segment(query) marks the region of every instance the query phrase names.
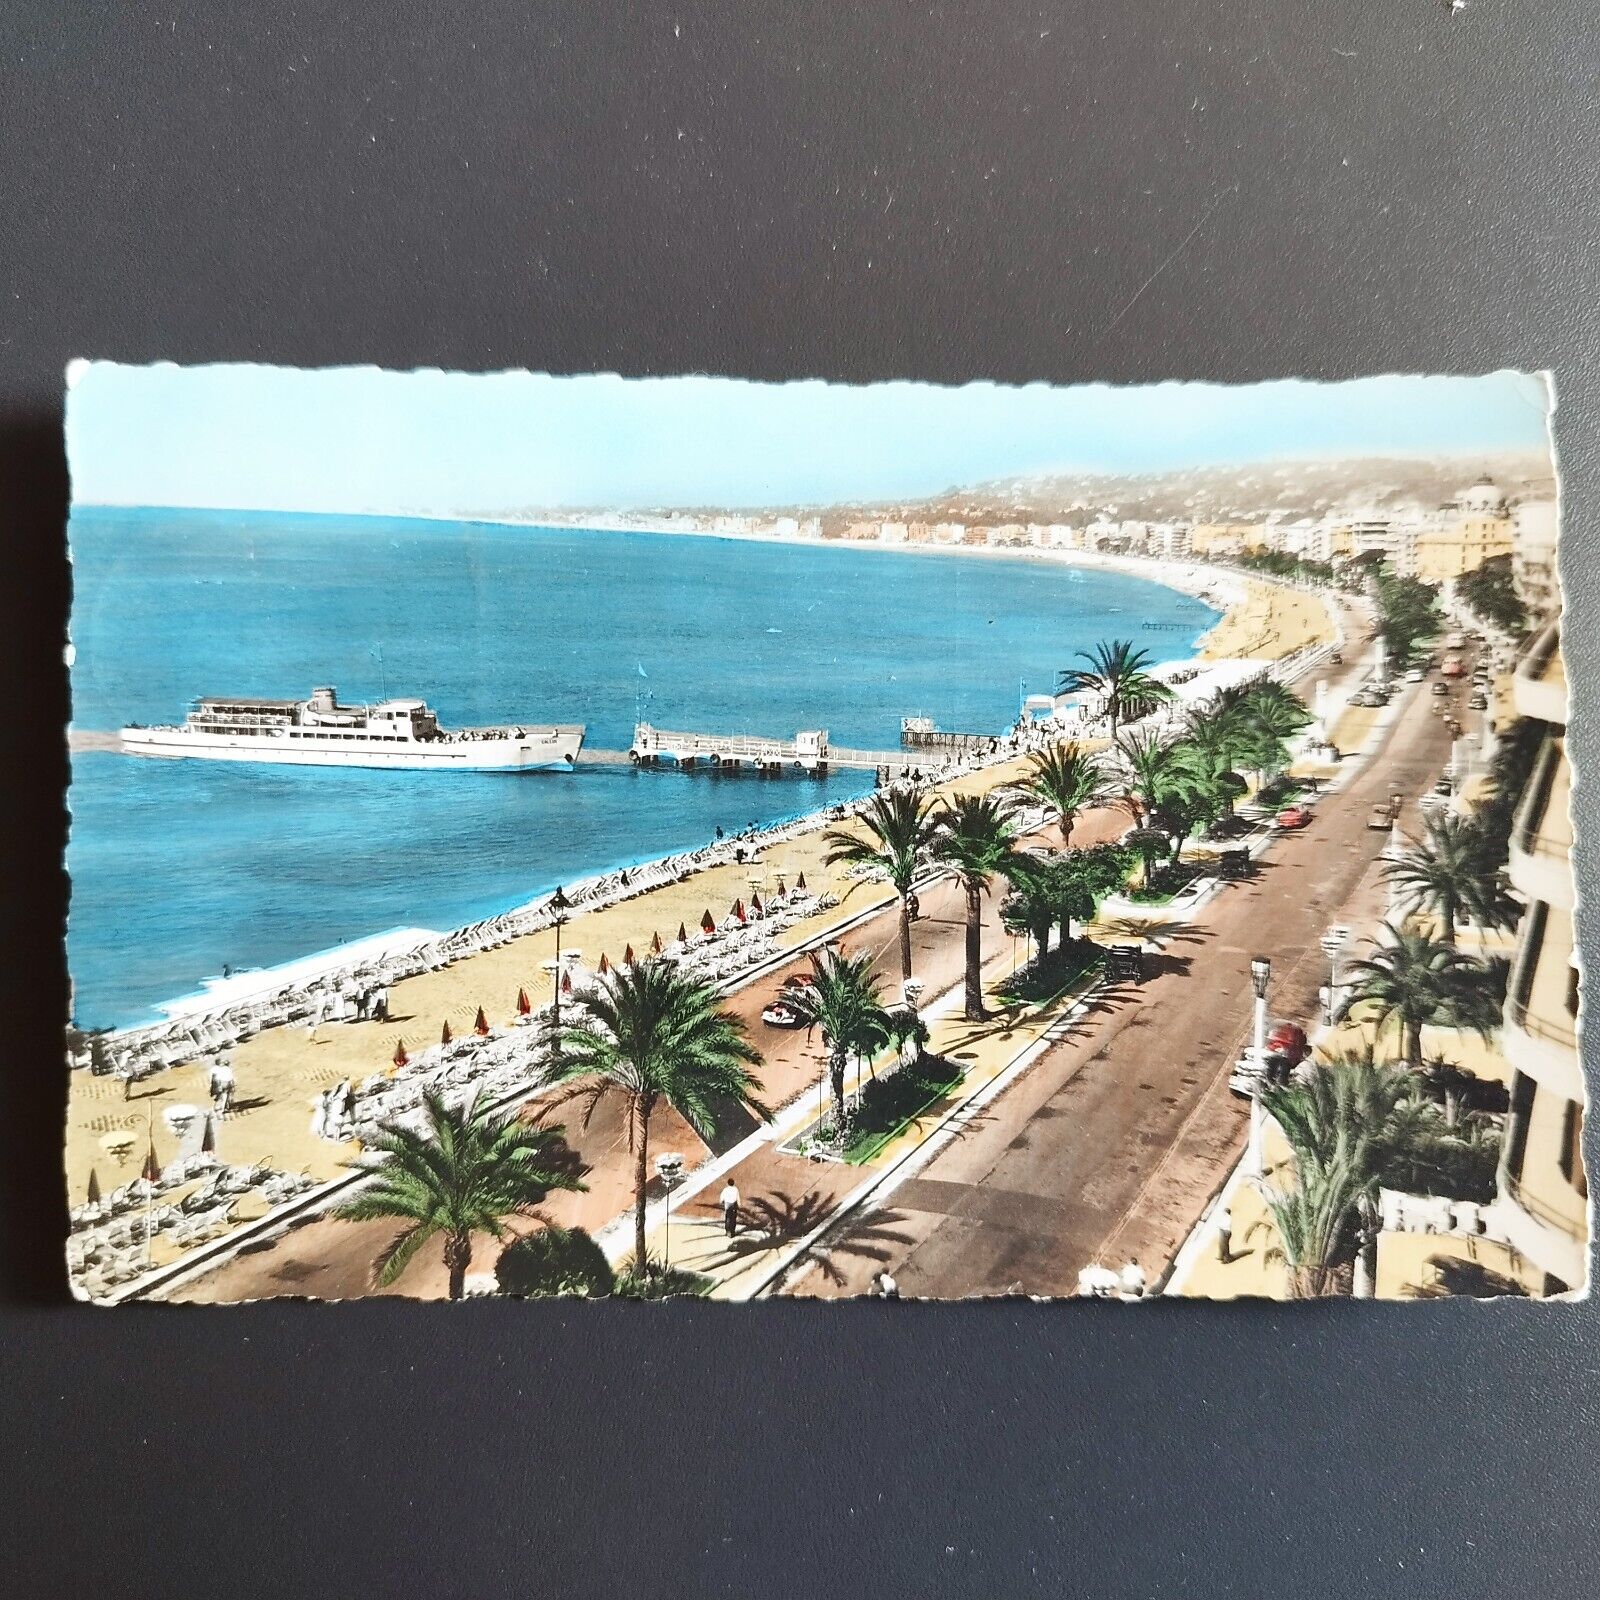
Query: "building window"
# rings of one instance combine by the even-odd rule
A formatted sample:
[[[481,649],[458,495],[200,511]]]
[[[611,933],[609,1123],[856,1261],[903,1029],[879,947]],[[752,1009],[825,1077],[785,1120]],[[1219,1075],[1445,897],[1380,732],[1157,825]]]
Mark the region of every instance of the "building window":
[[[1582,1155],[1583,1114],[1581,1105],[1576,1102],[1568,1101],[1564,1108],[1560,1162],[1562,1174],[1581,1196],[1587,1198],[1587,1180]]]
[[[1529,1117],[1535,1092],[1534,1079],[1518,1072],[1515,1078],[1509,1105],[1505,1151],[1505,1169],[1512,1182],[1520,1181],[1527,1146]]]

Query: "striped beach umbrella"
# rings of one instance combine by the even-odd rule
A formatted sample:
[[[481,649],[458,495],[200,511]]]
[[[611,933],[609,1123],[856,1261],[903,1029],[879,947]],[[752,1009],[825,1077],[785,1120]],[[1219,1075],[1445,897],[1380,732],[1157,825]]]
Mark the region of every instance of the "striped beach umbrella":
[[[525,988],[519,987],[516,1004],[516,1011],[519,1016],[526,1016],[530,1014],[532,1009],[530,1000],[526,992]]]
[[[474,1025],[475,1032],[481,1037],[489,1035],[490,1028],[482,1006],[477,1009]]]
[[[441,1046],[449,1046],[452,1042],[453,1034],[447,1018],[443,1024],[441,1032],[440,1042]]]

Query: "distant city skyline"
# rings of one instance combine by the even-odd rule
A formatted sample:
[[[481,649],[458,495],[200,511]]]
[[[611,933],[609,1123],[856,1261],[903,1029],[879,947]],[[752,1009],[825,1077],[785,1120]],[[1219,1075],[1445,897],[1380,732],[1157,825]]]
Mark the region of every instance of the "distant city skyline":
[[[625,379],[612,375],[475,374],[347,368],[312,370],[236,365],[187,368],[93,362],[69,369],[67,442],[75,503],[426,516],[496,516],[532,510],[812,507],[925,498],[991,481],[1083,472],[1137,475],[1280,460],[1492,454],[1551,449],[1548,390],[1541,376],[1508,372],[1472,377],[1383,377],[1324,384],[1291,379],[1248,386],[1167,383],[1142,387],[783,383],[704,377]]]

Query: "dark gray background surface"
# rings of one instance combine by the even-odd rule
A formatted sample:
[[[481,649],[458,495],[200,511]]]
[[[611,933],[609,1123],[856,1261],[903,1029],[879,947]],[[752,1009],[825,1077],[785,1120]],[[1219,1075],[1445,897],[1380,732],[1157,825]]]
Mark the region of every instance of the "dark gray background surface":
[[[695,1308],[352,1305],[92,1312],[63,1301],[58,1153],[65,685],[61,367],[72,356],[941,380],[1230,379],[1553,366],[1560,382],[1571,676],[1587,709],[1600,665],[1595,638],[1597,57],[1592,0],[1475,0],[1453,20],[1437,0],[987,0],[981,5],[742,0],[659,9],[577,0],[472,5],[131,5],[12,0],[0,10],[0,509],[5,537],[5,1040],[0,1072],[0,1567],[15,1595],[389,1594],[438,1595],[1582,1594],[1594,1586],[1598,1342],[1594,1307],[1089,1308],[1066,1305]],[[1595,772],[1600,734],[1574,719],[1579,769]],[[1583,873],[1595,862],[1585,782]]]

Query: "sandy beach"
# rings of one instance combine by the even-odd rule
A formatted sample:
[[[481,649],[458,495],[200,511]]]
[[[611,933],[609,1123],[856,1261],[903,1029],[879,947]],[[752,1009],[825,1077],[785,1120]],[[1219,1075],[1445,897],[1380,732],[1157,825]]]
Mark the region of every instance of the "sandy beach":
[[[218,1130],[217,1154],[225,1163],[261,1163],[323,1181],[340,1176],[360,1146],[321,1139],[310,1131],[313,1098],[346,1079],[357,1083],[387,1071],[400,1044],[413,1056],[437,1043],[446,1022],[457,1037],[470,1033],[480,1006],[493,1029],[505,1028],[515,1017],[519,989],[537,1006],[550,999],[551,979],[542,966],[555,955],[555,930],[545,927],[393,984],[387,1021],[327,1022],[313,1029],[301,1024],[272,1027],[241,1042],[231,1052],[236,1078],[234,1108]],[[832,822],[820,814],[776,841],[759,840],[750,860],[713,865],[623,900],[578,911],[561,931],[563,952],[581,952],[586,967],[649,951],[655,937],[670,943],[682,923],[694,931],[707,911],[720,923],[736,900],[770,895],[780,880],[837,898],[838,904],[797,921],[778,936],[784,949],[811,943],[837,924],[890,903],[887,887],[850,878],[824,864],[823,832]],[[178,1141],[161,1119],[172,1105],[208,1106],[207,1061],[197,1058],[137,1082],[126,1099],[121,1080],[77,1071],[71,1076],[65,1156],[69,1203],[82,1202],[92,1175],[103,1193],[135,1179],[151,1142],[161,1165],[177,1157]],[[1332,619],[1320,597],[1229,572],[1232,607],[1202,643],[1201,658],[1215,660],[1250,653],[1264,660],[1281,658],[1332,636]],[[1024,762],[1013,757],[940,784],[937,792],[983,791],[1015,781]],[[586,1221],[620,1211],[628,1197],[608,1175],[580,1208]],[[119,1129],[134,1134],[133,1148],[120,1163],[107,1154],[101,1140]],[[669,1116],[661,1126],[664,1139],[688,1150],[700,1146],[692,1133]],[[610,1146],[622,1135],[602,1119],[584,1143]],[[1182,563],[1183,587],[1212,583],[1208,570]],[[1165,583],[1180,574],[1150,571],[1154,563],[1126,563]],[[245,1205],[235,1216],[245,1222],[261,1210]],[[1065,552],[1023,552],[1046,560]]]

